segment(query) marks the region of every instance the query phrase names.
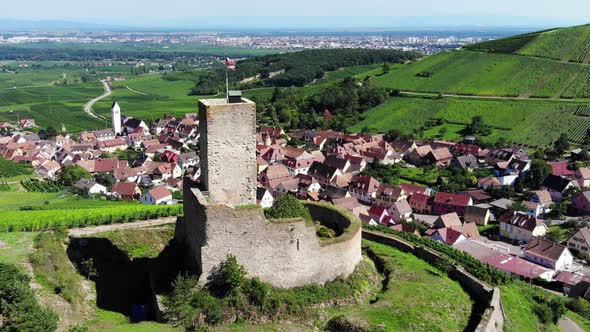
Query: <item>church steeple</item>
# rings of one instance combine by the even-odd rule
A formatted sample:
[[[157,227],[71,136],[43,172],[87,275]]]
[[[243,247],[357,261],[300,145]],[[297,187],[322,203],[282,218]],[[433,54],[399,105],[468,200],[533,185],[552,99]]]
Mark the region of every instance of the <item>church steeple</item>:
[[[120,107],[116,101],[115,101],[112,106],[111,110],[112,114],[112,128],[115,133],[116,134],[120,134],[122,133],[121,122],[121,111]]]

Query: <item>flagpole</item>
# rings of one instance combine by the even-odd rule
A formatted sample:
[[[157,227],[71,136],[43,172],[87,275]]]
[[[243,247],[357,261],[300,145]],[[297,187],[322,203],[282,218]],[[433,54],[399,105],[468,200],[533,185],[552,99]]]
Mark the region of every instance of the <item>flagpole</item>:
[[[226,67],[226,102],[230,103],[229,102],[229,87],[228,74],[228,70]]]

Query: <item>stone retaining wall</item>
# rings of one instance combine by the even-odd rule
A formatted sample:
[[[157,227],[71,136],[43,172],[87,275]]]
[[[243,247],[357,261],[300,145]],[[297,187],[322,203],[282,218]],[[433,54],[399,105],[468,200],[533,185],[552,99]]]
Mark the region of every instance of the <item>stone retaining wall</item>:
[[[449,275],[456,280],[466,289],[486,308],[478,325],[475,331],[482,332],[498,332],[503,331],[504,317],[504,313],[502,308],[499,288],[492,288],[485,283],[469,273],[459,266],[455,266],[449,271]],[[450,263],[450,261],[433,250],[419,246],[417,246],[391,235],[363,230],[362,235],[364,239],[394,247],[402,251],[411,253],[429,263],[436,266],[440,266],[440,264]]]

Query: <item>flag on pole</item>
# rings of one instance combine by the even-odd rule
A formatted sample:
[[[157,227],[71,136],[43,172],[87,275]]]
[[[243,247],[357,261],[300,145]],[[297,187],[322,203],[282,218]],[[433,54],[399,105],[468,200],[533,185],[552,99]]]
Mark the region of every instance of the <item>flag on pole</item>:
[[[232,71],[236,71],[236,69],[235,62],[228,57],[226,57],[226,68],[232,70]]]

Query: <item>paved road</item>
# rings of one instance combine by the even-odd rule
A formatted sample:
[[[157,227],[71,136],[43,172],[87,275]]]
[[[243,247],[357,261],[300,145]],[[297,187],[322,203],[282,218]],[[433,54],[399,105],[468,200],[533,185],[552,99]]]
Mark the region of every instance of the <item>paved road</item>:
[[[91,116],[98,119],[102,120],[106,119],[102,116],[96,113],[92,108],[94,104],[104,98],[108,97],[112,92],[111,88],[105,80],[101,80],[105,92],[101,95],[93,99],[86,103],[83,107],[85,112]]]
[[[147,220],[143,221],[133,222],[118,224],[104,225],[91,227],[70,229],[67,234],[71,237],[81,237],[93,234],[107,232],[117,230],[121,230],[141,228],[149,227],[158,226],[175,223],[178,217],[174,216],[159,219]]]
[[[509,100],[540,100],[545,101],[549,100],[552,101],[575,102],[580,102],[573,99],[563,99],[543,98],[531,97],[527,98],[517,97],[495,96],[470,95],[465,95],[451,94],[443,93],[442,96],[445,97],[468,98],[477,99],[486,99]],[[426,96],[436,96],[439,94],[435,93],[418,92],[410,91],[400,91],[400,93],[405,95]]]
[[[583,332],[586,331],[579,326],[579,325],[569,318],[565,316],[564,316],[559,320],[558,324],[561,331],[568,332]]]

